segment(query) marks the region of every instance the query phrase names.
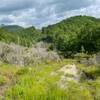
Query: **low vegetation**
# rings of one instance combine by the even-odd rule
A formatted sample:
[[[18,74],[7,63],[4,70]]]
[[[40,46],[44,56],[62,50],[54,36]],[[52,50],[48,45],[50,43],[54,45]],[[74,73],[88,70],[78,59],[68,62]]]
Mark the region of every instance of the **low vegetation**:
[[[42,28],[42,30],[38,30],[33,27],[25,28],[15,25],[7,26],[3,25],[5,26],[0,27],[0,100],[100,100],[100,20],[93,17],[85,16],[74,16],[76,17],[72,17],[54,25],[50,25],[50,26]]]
[[[8,65],[1,64],[0,69],[2,72],[3,77],[4,77],[6,73],[6,78],[9,78],[9,74],[12,76],[10,80],[8,81],[11,81],[10,85],[5,90],[3,94],[2,99],[11,100],[19,100],[17,99],[24,100],[49,100],[63,100],[61,99],[68,100],[78,100],[76,99],[85,100],[99,100],[100,98],[100,93],[99,95],[100,89],[100,76],[99,74],[100,72],[96,72],[97,70],[100,71],[100,69],[96,66],[91,66],[87,68],[85,65],[78,64],[76,61],[69,59],[71,60],[63,60],[63,61],[58,63],[54,62],[47,63],[43,63],[36,66],[19,67],[15,66],[11,67],[12,66]],[[68,75],[67,74],[66,79],[62,80],[60,84],[61,76],[65,74],[63,73],[60,74],[59,71],[60,70],[66,65],[69,67],[68,70],[66,67],[66,71],[70,70],[70,65],[71,67],[73,62],[77,64],[75,65],[78,71],[78,75],[80,75],[80,80],[76,81],[77,79],[68,80],[68,78],[72,78]],[[6,79],[6,83],[1,85],[2,87],[6,85],[8,85]],[[92,74],[94,77],[95,78],[90,77]],[[80,73],[84,72],[83,73],[83,74]],[[61,86],[64,85],[64,87]],[[86,74],[87,73],[89,74]]]
[[[34,27],[30,27],[25,29],[24,28],[20,29],[15,27],[13,26],[3,26],[5,27],[1,27],[0,30],[0,41],[7,43],[14,43],[20,45],[21,45],[28,47],[33,45],[31,44],[37,43],[35,42],[39,41],[40,35],[41,37],[40,31],[35,29]],[[14,27],[14,29],[12,28]]]
[[[72,17],[54,25],[49,26],[42,29],[42,33],[44,34],[43,40],[47,42],[52,43],[52,48],[55,49],[59,50],[61,54],[62,54],[66,57],[67,57],[78,52],[78,53],[81,52],[82,49],[84,49],[84,52],[91,53],[95,52],[100,51],[100,23],[99,19],[93,18],[95,17],[83,16],[74,16],[76,17]]]
[[[53,51],[49,51],[48,49],[48,45],[42,42],[40,42],[31,47],[30,48],[17,45],[13,43],[14,44],[7,44],[0,42],[0,61],[4,62],[5,63],[13,64],[23,66],[30,65],[34,65],[38,64],[42,62],[55,61],[60,61],[60,58],[58,54],[56,53],[58,52]]]

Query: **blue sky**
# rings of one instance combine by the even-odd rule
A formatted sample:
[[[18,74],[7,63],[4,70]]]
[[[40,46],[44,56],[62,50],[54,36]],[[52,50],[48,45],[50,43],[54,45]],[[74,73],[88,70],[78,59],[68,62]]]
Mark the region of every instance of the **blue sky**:
[[[100,0],[0,0],[0,24],[15,24],[23,26],[29,26],[33,25],[39,28],[44,27],[42,26],[47,26],[47,25],[55,23],[60,21],[71,16],[80,15],[87,15],[96,17],[100,17]]]

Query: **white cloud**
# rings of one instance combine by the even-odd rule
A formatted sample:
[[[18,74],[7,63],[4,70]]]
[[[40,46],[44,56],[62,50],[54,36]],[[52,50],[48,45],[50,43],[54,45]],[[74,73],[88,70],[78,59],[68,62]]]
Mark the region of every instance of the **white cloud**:
[[[55,23],[61,21],[61,20],[71,16],[78,15],[89,15],[97,17],[100,17],[100,0],[19,0],[9,0],[9,3],[8,0],[1,0],[0,3],[0,24],[16,24],[24,26],[28,26],[33,25],[37,27],[39,27],[46,26],[46,25]]]

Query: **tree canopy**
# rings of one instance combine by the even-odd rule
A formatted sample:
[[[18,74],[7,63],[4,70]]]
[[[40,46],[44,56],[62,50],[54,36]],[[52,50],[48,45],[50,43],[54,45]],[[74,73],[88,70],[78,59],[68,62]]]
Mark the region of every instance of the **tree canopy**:
[[[42,34],[43,32],[44,36],[43,40],[47,42],[49,42],[53,44],[53,47],[62,52],[65,54],[68,52],[72,52],[72,53],[76,52],[80,52],[82,47],[84,47],[84,49],[88,52],[100,51],[100,20],[93,17],[85,16],[74,16],[76,17],[72,17],[68,19],[62,21],[56,24],[48,26],[49,27],[44,27],[42,30]]]

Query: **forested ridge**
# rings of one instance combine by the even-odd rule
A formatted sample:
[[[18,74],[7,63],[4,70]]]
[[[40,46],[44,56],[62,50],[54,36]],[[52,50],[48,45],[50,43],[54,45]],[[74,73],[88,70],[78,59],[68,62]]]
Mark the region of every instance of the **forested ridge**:
[[[34,43],[38,42],[39,41],[44,41],[52,44],[51,47],[53,49],[57,49],[59,51],[65,53],[63,54],[70,52],[74,53],[79,52],[81,51],[82,47],[84,48],[86,52],[96,52],[100,51],[100,19],[94,18],[95,17],[85,16],[76,16],[64,20],[58,23],[53,25],[49,25],[48,27],[43,27],[41,30],[35,29],[35,27],[24,28],[16,25],[15,26],[11,25],[7,26],[4,26],[0,28],[0,41],[2,41],[8,43],[14,42],[14,43],[26,46],[30,46]]]
[[[51,25],[42,29],[42,33],[44,34],[44,40],[53,44],[53,47],[57,49],[58,50],[59,50],[64,53],[71,52],[69,51],[74,52],[80,52],[82,47],[84,47],[84,49],[88,52],[92,52],[99,51],[100,49],[100,20],[93,17],[85,16],[74,16],[76,17],[72,17],[62,21],[61,22],[54,25]]]
[[[14,25],[10,26],[11,25],[7,26],[4,26],[0,28],[0,41],[7,43],[13,43],[25,46],[27,47],[28,45],[28,47],[32,45],[33,43],[37,42],[37,41],[39,38],[41,34],[40,35],[40,31],[36,30],[33,26],[28,28],[21,28],[23,27],[17,26],[12,26]],[[18,28],[20,27],[20,29]]]

